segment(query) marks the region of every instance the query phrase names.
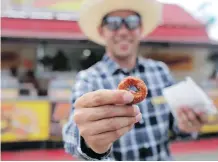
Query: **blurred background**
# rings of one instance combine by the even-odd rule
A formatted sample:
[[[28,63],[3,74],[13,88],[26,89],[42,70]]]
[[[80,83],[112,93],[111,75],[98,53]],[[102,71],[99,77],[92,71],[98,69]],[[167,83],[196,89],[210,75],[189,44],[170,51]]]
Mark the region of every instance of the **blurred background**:
[[[61,134],[61,130],[63,125],[67,119],[71,107],[70,102],[71,88],[74,83],[75,76],[79,70],[86,69],[101,59],[104,52],[104,48],[89,41],[81,32],[77,22],[78,12],[82,0],[1,0],[1,150],[1,154],[2,160],[74,160],[76,159],[64,153]],[[197,0],[190,2],[187,0],[160,0],[164,5],[162,24],[152,33],[142,41],[139,54],[145,57],[163,61],[168,65],[177,81],[181,81],[187,76],[191,76],[205,91],[213,100],[218,108],[218,2],[214,0]],[[175,141],[172,137],[172,142],[171,149],[177,160],[218,160],[218,124],[204,126],[198,139],[194,141]],[[215,116],[209,116],[210,121],[216,121]]]

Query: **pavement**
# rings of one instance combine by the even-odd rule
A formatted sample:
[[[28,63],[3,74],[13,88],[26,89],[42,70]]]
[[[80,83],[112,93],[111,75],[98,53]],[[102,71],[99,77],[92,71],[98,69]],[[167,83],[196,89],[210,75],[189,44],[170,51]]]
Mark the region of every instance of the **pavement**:
[[[180,155],[177,155],[175,158],[176,161],[218,161],[218,148],[217,151],[208,152],[194,153],[194,154],[192,153]]]
[[[218,138],[213,138],[211,139],[205,139],[194,141],[186,141],[175,142],[171,144],[171,150],[174,156],[176,161],[218,161]],[[51,149],[43,150],[39,150],[17,151],[13,151],[1,152],[1,160],[8,161],[61,161],[72,161],[76,160],[75,158],[70,155],[65,153],[63,149]]]
[[[171,145],[171,149],[174,155],[176,161],[218,161],[218,138],[213,138],[211,139],[205,139],[194,141],[182,142],[174,143]]]

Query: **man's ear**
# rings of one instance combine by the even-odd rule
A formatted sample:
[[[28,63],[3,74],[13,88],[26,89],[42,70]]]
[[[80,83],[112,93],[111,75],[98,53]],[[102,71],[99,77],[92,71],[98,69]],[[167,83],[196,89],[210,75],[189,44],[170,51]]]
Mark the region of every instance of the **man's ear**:
[[[143,35],[144,31],[144,28],[142,26],[140,29],[141,38],[143,39],[144,37],[144,33]]]
[[[103,37],[103,29],[100,25],[98,28],[98,31],[101,37]]]

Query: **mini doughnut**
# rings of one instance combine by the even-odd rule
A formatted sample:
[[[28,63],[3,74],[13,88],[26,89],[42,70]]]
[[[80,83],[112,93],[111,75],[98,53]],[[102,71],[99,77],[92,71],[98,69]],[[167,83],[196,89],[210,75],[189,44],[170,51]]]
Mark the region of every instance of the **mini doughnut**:
[[[145,99],[146,95],[147,97],[148,90],[147,92],[147,87],[144,82],[140,79],[135,77],[130,76],[128,77],[127,77],[123,80],[122,80],[118,86],[118,89],[121,90],[127,90],[131,92],[134,96],[134,99],[131,104],[135,104],[140,102]],[[136,91],[134,91],[128,89],[132,86],[135,86],[136,87],[138,91],[134,92]]]

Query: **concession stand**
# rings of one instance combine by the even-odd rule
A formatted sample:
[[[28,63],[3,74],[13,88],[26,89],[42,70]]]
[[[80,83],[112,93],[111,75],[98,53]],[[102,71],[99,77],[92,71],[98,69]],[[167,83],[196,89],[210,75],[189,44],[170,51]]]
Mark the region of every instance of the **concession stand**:
[[[20,84],[16,77],[10,78],[5,75],[1,76],[5,84],[2,86],[1,111],[4,116],[1,120],[2,124],[1,130],[2,142],[35,141],[45,141],[50,140],[52,136],[58,137],[61,141],[61,127],[68,117],[71,107],[70,99],[71,91],[70,91],[78,69],[70,70],[66,72],[58,72],[46,71],[45,65],[38,61],[45,57],[49,53],[54,53],[53,48],[59,47],[70,54],[77,53],[72,60],[76,60],[75,64],[79,62],[80,53],[87,49],[93,50],[96,54],[103,52],[103,47],[87,40],[79,28],[77,21],[78,16],[76,12],[78,10],[80,1],[76,0],[74,6],[75,12],[69,12],[69,6],[73,7],[73,2],[58,1],[56,6],[52,6],[53,11],[40,10],[24,12],[17,10],[4,11],[1,20],[2,24],[1,28],[2,46],[2,51],[6,52],[12,50],[23,53],[21,60],[22,67],[33,70],[37,75],[37,78],[43,78],[40,84],[48,89],[46,95],[40,96],[32,94],[31,96],[20,96]],[[213,68],[213,64],[205,61],[210,54],[218,49],[218,43],[212,40],[208,37],[205,25],[200,22],[179,6],[170,4],[165,4],[163,9],[163,19],[161,25],[147,37],[143,39],[140,49],[140,54],[144,56],[164,61],[168,64],[173,73],[178,80],[182,80],[185,76],[190,75],[200,84],[208,78]],[[208,93],[214,100],[218,108],[218,87],[213,83],[210,85],[204,85]],[[205,126],[201,133],[213,133],[218,131],[218,125]],[[208,69],[199,74],[199,65],[205,66]],[[58,11],[53,12],[58,6],[61,6]],[[42,2],[34,4],[39,7]],[[12,125],[13,121],[18,124]]]

